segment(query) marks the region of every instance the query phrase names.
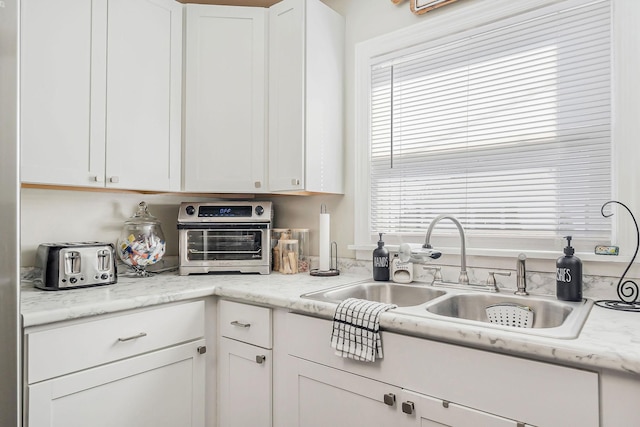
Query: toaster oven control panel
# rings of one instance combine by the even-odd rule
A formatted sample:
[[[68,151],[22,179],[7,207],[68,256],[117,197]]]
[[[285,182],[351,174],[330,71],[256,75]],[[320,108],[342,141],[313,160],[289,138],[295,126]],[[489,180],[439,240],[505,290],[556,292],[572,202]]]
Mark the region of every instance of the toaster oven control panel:
[[[246,218],[250,218],[253,213],[252,207],[250,206],[201,206],[198,211],[198,217],[223,217]]]
[[[182,203],[178,217],[178,223],[201,222],[229,221],[238,222],[269,222],[272,218],[272,209],[271,202],[266,201],[260,202],[236,201],[234,202],[218,202],[196,203]]]

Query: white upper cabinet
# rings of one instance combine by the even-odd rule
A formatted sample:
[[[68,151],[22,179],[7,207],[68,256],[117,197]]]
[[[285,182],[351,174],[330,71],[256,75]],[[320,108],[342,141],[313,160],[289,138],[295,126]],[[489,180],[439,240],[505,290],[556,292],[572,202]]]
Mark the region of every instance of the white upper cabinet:
[[[180,190],[181,146],[182,24],[182,5],[172,0],[109,0],[108,18],[106,142],[106,169],[107,185],[111,187],[156,190]]]
[[[253,193],[266,191],[266,72],[267,8],[202,5],[189,4],[186,8],[186,68],[185,129],[183,173],[184,179],[183,190],[188,191],[217,192],[248,192]]]
[[[28,183],[119,188],[163,191],[180,190],[182,5],[172,0],[22,0],[21,5],[21,180]]]
[[[103,186],[104,182],[90,181],[91,175],[105,177],[104,120],[100,124],[99,109],[104,114],[105,103],[104,84],[95,83],[101,76],[92,77],[91,71],[105,67],[106,3],[81,0],[22,0],[21,5],[21,73],[20,92],[21,114],[21,173],[23,182],[69,185]]]
[[[269,8],[269,188],[271,192],[290,191],[299,191],[333,193],[343,193],[343,107],[344,19],[338,14],[319,0],[284,0]]]

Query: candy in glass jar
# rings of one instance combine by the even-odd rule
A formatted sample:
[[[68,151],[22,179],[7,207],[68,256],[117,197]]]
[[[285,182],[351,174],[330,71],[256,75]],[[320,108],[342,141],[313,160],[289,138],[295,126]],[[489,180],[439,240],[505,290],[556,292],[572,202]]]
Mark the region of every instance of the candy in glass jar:
[[[153,216],[149,212],[147,204],[144,201],[139,203],[137,210],[125,223],[120,235],[118,242],[118,255],[123,262],[133,268],[139,275],[144,276],[148,275],[145,269],[161,260],[165,252],[166,244],[160,222]]]

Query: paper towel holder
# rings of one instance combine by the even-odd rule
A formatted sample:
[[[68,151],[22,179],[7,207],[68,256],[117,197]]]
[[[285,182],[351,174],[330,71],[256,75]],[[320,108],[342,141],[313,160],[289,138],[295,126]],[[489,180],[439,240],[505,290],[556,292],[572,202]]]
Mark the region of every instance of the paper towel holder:
[[[337,267],[338,258],[337,255],[337,241],[332,241],[330,245],[330,263],[329,270],[324,270],[314,269],[310,270],[310,275],[313,276],[323,277],[332,276],[336,276],[340,274],[340,272]]]

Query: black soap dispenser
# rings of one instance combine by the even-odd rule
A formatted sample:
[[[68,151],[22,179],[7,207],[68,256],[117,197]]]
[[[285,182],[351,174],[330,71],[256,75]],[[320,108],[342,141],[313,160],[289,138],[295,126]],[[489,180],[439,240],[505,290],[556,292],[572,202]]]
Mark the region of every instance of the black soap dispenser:
[[[557,291],[557,299],[567,301],[582,301],[582,263],[580,259],[574,255],[574,249],[571,245],[572,236],[567,236],[567,245],[564,249],[565,256],[558,258],[556,265]]]
[[[378,246],[373,252],[373,279],[376,281],[388,281],[390,277],[389,262],[389,252],[384,246],[384,242],[382,238],[383,233],[379,233],[381,239],[377,242]]]

